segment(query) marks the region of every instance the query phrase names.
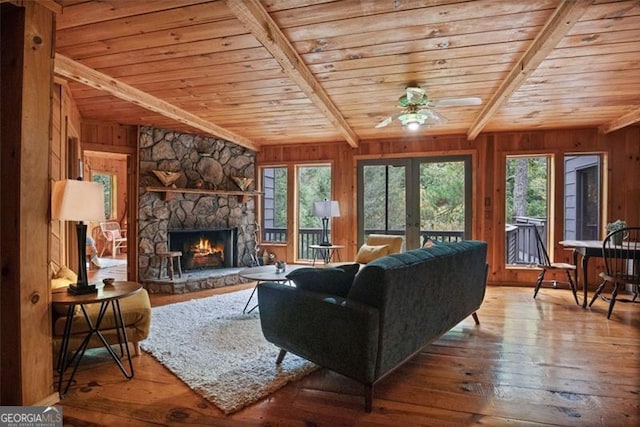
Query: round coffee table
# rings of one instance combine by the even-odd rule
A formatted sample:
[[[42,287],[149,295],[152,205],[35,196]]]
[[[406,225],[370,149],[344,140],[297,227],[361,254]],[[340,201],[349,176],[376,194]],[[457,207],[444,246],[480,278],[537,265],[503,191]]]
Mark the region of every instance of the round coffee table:
[[[247,312],[247,308],[256,291],[258,285],[262,282],[287,282],[290,280],[285,276],[290,272],[303,267],[310,267],[306,265],[287,264],[284,272],[277,272],[275,265],[252,267],[241,270],[238,275],[243,278],[256,281],[256,284],[243,310],[243,313],[250,313],[259,306],[256,304],[252,309]]]

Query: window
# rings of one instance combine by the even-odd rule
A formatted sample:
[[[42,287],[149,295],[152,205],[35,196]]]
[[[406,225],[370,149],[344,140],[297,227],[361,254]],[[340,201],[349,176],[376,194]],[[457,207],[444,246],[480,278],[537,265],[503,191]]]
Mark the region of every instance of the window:
[[[364,241],[369,234],[395,234],[404,235],[406,224],[406,169],[405,165],[381,164],[363,164],[362,179],[363,204],[362,209],[363,217]]]
[[[564,235],[566,240],[599,240],[601,233],[600,225],[601,199],[600,183],[601,165],[601,156],[593,154],[588,155],[572,155],[564,157],[564,192],[565,196],[564,217]]]
[[[536,243],[534,227],[537,227],[545,243],[548,235],[547,222],[548,214],[549,180],[550,158],[546,156],[508,156],[506,160],[505,228],[506,236],[506,265],[528,265],[539,262],[537,258]]]
[[[103,184],[104,188],[104,197],[105,219],[112,219],[117,217],[117,200],[116,196],[117,192],[117,179],[116,175],[105,172],[91,172],[91,181]]]
[[[322,227],[322,223],[321,219],[313,216],[313,206],[314,202],[326,200],[331,200],[331,166],[327,165],[305,165],[296,167],[297,183],[296,187],[297,195],[297,253],[297,259],[302,259],[306,260],[314,258],[309,246],[310,245],[321,243]],[[329,221],[329,235],[331,228],[331,221]]]
[[[362,160],[358,161],[358,232],[359,244],[363,243],[369,234],[386,234],[403,236],[405,249],[412,249],[422,246],[426,239],[445,241],[457,241],[471,235],[471,160],[469,156],[455,156]]]
[[[262,208],[262,240],[266,242],[286,242],[287,238],[287,167],[268,167],[262,169],[262,186],[264,193]]]
[[[271,166],[263,166],[260,170],[261,183],[264,194],[261,210],[262,241],[268,243],[291,243],[295,249],[294,260],[309,260],[313,258],[313,254],[308,245],[320,244],[322,232],[322,220],[312,215],[314,202],[326,200],[331,200],[331,166],[326,164],[318,164],[308,165]],[[287,191],[294,189],[294,201]],[[295,229],[289,229],[290,224],[295,221]],[[329,232],[332,225],[329,221]]]

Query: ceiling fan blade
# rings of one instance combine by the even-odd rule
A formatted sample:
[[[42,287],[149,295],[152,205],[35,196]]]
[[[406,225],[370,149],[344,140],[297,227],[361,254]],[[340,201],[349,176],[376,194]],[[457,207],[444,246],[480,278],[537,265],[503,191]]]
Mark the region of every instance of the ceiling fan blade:
[[[449,121],[446,117],[432,109],[428,108],[424,109],[418,111],[418,115],[419,114],[426,116],[425,123],[430,124],[445,124]]]
[[[397,113],[390,116],[386,118],[376,125],[375,128],[380,128],[384,127],[388,125],[394,120],[404,113],[404,110],[403,112]]]
[[[407,87],[406,92],[407,104],[413,104],[417,105],[421,104],[424,98],[425,94],[425,90],[418,87]]]
[[[454,98],[442,99],[431,101],[430,105],[437,107],[459,106],[463,106],[482,105],[482,99],[477,97],[468,97],[466,98]]]
[[[389,116],[375,126],[375,128],[380,128],[384,127],[388,125],[392,122],[393,118],[393,116]]]

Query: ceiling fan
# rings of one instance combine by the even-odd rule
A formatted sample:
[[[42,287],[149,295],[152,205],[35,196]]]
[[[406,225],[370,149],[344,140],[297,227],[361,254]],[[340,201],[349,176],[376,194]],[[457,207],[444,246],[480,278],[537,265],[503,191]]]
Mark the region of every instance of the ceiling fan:
[[[478,97],[456,98],[450,98],[438,100],[433,100],[428,98],[424,89],[416,86],[410,86],[405,89],[405,94],[398,99],[398,106],[404,110],[386,118],[376,125],[375,128],[381,128],[387,126],[395,119],[397,119],[410,130],[416,130],[422,125],[430,126],[436,124],[443,124],[447,122],[446,118],[434,109],[438,107],[461,106],[478,105],[482,104],[482,100]]]

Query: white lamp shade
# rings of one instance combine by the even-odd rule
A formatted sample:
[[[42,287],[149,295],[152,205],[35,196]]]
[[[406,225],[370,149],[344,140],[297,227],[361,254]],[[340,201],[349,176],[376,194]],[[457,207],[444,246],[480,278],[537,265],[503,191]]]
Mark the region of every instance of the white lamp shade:
[[[104,200],[104,189],[102,184],[93,182],[77,180],[64,180],[55,182],[52,193],[52,219],[71,221],[101,221],[105,219]]]
[[[325,218],[332,217],[340,217],[340,212],[339,205],[337,201],[329,201],[325,200],[325,201],[314,202],[313,213],[315,217]]]

